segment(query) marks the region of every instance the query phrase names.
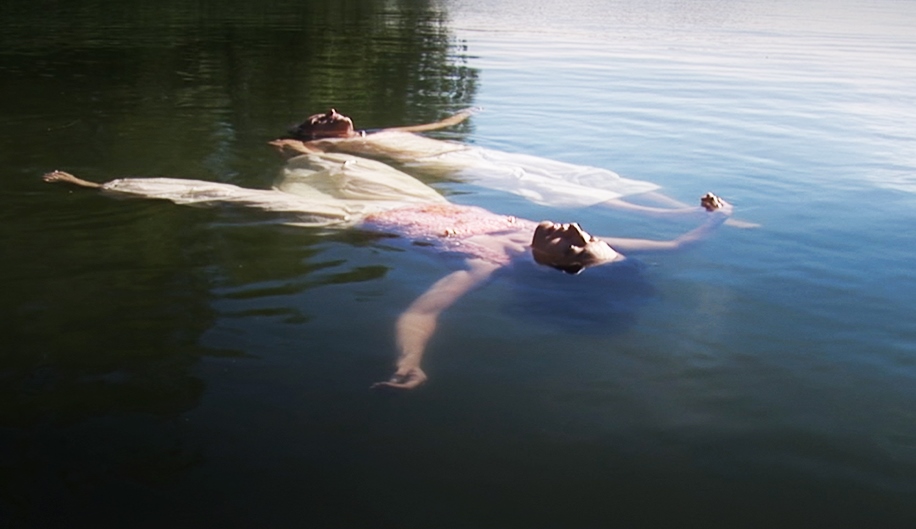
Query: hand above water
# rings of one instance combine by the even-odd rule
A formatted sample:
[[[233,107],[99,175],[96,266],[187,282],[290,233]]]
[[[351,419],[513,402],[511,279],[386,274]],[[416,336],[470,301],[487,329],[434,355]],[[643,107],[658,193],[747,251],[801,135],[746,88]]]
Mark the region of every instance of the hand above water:
[[[700,201],[701,206],[708,212],[717,214],[722,216],[729,217],[732,215],[734,209],[732,205],[713,193],[708,193],[701,198]]]
[[[277,149],[282,154],[288,156],[296,156],[302,154],[306,154],[319,151],[312,149],[305,145],[302,141],[293,139],[276,139],[267,143]]]
[[[708,211],[714,211],[723,208],[726,204],[726,202],[716,195],[712,193],[707,193],[700,199],[700,203],[702,207]]]

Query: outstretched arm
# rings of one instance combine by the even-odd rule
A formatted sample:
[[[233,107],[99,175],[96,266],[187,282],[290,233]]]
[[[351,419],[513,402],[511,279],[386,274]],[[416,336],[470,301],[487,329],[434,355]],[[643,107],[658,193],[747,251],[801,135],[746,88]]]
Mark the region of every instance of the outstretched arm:
[[[730,204],[715,197],[718,202],[711,210],[704,204],[703,208],[707,208],[707,219],[702,225],[672,240],[666,241],[659,241],[644,239],[640,239],[605,237],[599,237],[615,249],[624,254],[652,251],[674,251],[692,245],[704,239],[714,230],[729,219],[733,209]]]
[[[437,122],[410,126],[385,128],[381,131],[418,132],[426,132],[451,127],[463,122],[480,109],[476,107],[471,107],[457,112],[451,116]]]
[[[638,204],[619,198],[609,200],[602,203],[605,207],[621,210],[634,212],[657,218],[687,218],[698,217],[706,212],[703,206],[690,206],[656,191],[641,194],[640,196],[661,205],[651,206]],[[726,225],[738,228],[759,228],[759,224],[747,221],[730,218],[725,221]]]
[[[45,182],[54,183],[58,182],[65,183],[87,188],[96,189],[100,189],[102,184],[85,180],[63,171],[55,170],[45,174],[42,177]]]
[[[437,122],[431,123],[400,127],[393,127],[381,129],[377,132],[399,131],[397,132],[425,132],[442,129],[456,125],[466,120],[479,109],[475,107],[465,109],[461,110],[450,116]],[[280,138],[267,143],[274,147],[282,154],[290,157],[305,154],[323,152],[321,144],[314,141],[305,141],[289,138]]]
[[[471,262],[469,269],[455,272],[439,280],[411,304],[406,311],[399,316],[396,326],[396,342],[399,354],[394,375],[387,381],[376,383],[371,388],[413,389],[426,381],[427,377],[420,367],[427,343],[435,332],[439,315],[465,294],[488,279],[499,266],[488,262],[477,260]]]

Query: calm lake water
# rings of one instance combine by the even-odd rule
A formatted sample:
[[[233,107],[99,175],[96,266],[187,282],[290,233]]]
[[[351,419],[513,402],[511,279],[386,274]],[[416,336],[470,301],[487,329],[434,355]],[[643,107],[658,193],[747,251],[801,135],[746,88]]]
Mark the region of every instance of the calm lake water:
[[[916,220],[916,2],[680,0],[237,2],[26,2],[15,0],[0,7],[0,165],[4,247],[0,371],[0,527],[389,527],[393,528],[816,527],[913,527],[916,522],[916,341],[913,225]],[[699,247],[674,254],[645,255],[631,283],[608,284],[596,273],[526,285],[503,277],[468,296],[444,315],[425,362],[429,383],[411,394],[384,395],[367,388],[392,372],[394,318],[455,263],[427,254],[402,252],[373,237],[278,225],[262,215],[124,200],[43,184],[39,175],[57,167],[99,181],[128,175],[200,178],[259,188],[270,186],[283,162],[264,144],[307,115],[334,106],[367,128],[432,121],[469,105],[484,108],[468,122],[435,137],[604,168],[662,185],[665,193],[689,203],[711,190],[736,204],[736,218],[761,225],[753,230],[725,226]],[[671,238],[692,225],[602,209],[552,209],[460,181],[436,184],[455,201],[526,217],[572,221],[617,236]]]

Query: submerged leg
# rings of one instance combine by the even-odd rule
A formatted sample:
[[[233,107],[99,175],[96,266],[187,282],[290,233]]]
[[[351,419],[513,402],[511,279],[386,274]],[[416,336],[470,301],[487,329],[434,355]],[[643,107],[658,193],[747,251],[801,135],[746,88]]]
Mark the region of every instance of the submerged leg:
[[[52,183],[59,182],[67,183],[83,187],[97,189],[102,187],[102,185],[97,183],[81,179],[69,173],[62,171],[56,170],[45,174],[42,178],[46,182]]]

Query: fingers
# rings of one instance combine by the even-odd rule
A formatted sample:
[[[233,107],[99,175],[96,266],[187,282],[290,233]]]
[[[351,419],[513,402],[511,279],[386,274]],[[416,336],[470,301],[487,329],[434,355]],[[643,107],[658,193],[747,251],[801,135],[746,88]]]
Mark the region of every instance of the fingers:
[[[423,371],[417,368],[414,368],[409,370],[396,372],[388,381],[380,382],[373,384],[369,389],[379,389],[386,388],[407,390],[416,388],[426,381],[427,377]]]
[[[374,384],[370,386],[370,389],[377,390],[383,389],[387,389],[408,390],[413,389],[419,385],[419,383],[403,383],[391,382],[388,381],[384,382],[379,382]]]
[[[387,381],[374,383],[370,387],[370,389],[383,389],[387,388],[392,389],[406,390],[413,389],[419,386],[423,382],[418,380],[412,380],[405,382]]]
[[[472,107],[468,107],[460,110],[454,114],[464,114],[473,115],[481,112],[484,110],[483,107],[477,106]]]
[[[69,174],[59,170],[56,170],[46,173],[42,176],[42,179],[47,182],[54,182],[59,181],[69,176]]]

